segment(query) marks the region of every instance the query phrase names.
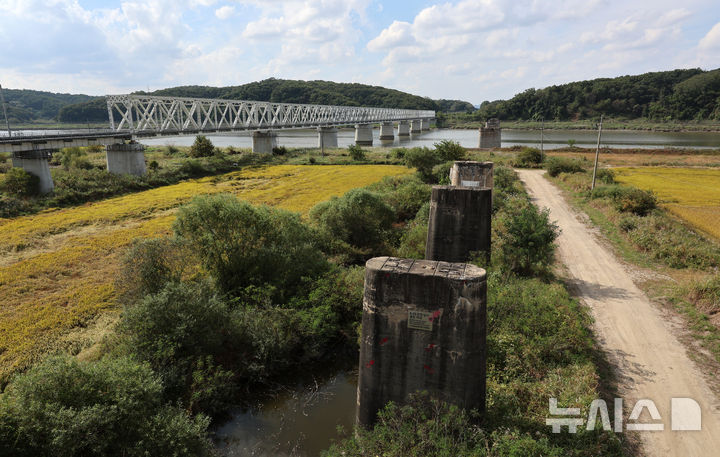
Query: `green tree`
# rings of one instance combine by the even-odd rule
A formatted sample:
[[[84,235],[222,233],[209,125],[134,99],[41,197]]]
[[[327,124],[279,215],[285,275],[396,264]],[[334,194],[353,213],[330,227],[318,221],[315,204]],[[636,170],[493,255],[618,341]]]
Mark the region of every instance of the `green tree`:
[[[213,155],[214,149],[214,145],[206,136],[202,135],[198,135],[190,149],[189,154],[192,157],[208,157]]]
[[[30,173],[19,167],[13,167],[8,170],[0,184],[0,191],[12,196],[25,197],[36,195],[39,193],[39,178],[35,175]]]
[[[416,147],[406,151],[404,155],[404,159],[407,166],[412,168],[416,168],[421,179],[425,182],[434,183],[433,167],[439,164],[441,160],[435,152],[426,147]]]

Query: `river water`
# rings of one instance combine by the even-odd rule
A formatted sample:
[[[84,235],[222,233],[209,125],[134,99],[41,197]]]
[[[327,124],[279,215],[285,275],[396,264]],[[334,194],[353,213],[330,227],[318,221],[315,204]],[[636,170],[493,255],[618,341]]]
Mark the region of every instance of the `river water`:
[[[656,132],[634,131],[605,131],[600,145],[615,148],[682,148],[715,149],[720,148],[720,132]],[[443,140],[451,140],[459,142],[463,147],[474,148],[478,147],[479,139],[478,129],[436,129],[401,140],[397,136],[394,141],[379,141],[379,129],[374,129],[375,146],[390,147],[408,147],[425,146],[432,147],[433,143]],[[547,130],[544,133],[544,148],[556,148],[568,146],[568,140],[575,140],[578,147],[595,147],[598,133],[591,131]],[[278,145],[287,147],[308,148],[317,147],[318,140],[316,130],[279,130],[278,135]],[[540,131],[503,129],[502,134],[502,147],[509,147],[518,145],[539,147],[540,141]],[[207,135],[216,146],[223,147],[231,146],[245,148],[252,147],[252,140],[249,133],[226,135]],[[141,140],[145,145],[165,145],[190,146],[194,140],[194,136],[151,138]],[[338,136],[338,146],[344,148],[354,143],[354,129],[340,129]]]

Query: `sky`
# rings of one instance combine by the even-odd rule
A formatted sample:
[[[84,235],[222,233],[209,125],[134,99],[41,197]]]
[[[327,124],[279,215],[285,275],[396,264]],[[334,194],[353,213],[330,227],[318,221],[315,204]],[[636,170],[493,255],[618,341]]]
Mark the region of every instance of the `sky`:
[[[720,68],[720,1],[716,0],[465,0],[448,1],[348,0],[0,0],[0,84],[4,87],[102,95],[187,85],[237,85],[269,78],[355,82],[389,87],[427,97],[465,100],[477,105],[485,100],[506,99],[523,90],[581,80],[684,68]]]

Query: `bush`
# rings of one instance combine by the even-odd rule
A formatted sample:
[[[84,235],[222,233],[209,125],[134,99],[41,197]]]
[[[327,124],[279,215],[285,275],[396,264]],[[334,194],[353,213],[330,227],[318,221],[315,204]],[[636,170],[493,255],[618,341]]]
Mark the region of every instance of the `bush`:
[[[287,148],[284,146],[278,146],[280,147],[276,147],[272,148],[272,151],[273,155],[282,156],[286,155],[288,152]]]
[[[391,151],[391,156],[395,159],[404,159],[407,149],[405,148],[393,148]]]
[[[417,169],[419,175],[424,182],[430,183],[434,183],[433,167],[441,162],[436,153],[426,147],[416,147],[406,151],[404,156],[406,165],[409,167]]]
[[[179,172],[186,175],[190,177],[199,177],[204,175],[208,172],[200,161],[191,159],[183,162],[179,169]]]
[[[206,136],[202,135],[198,135],[195,140],[189,151],[189,155],[196,158],[199,157],[208,157],[213,155],[214,149],[214,145]]]
[[[516,160],[515,158],[514,166],[518,167],[529,168],[537,168],[541,163],[543,158],[540,150],[536,148],[524,147],[517,155]]]
[[[9,196],[0,195],[0,218],[11,218],[32,210],[32,205],[27,200]]]
[[[443,140],[434,144],[435,151],[442,161],[455,161],[464,159],[466,155],[466,150],[457,142],[449,140]]]
[[[94,168],[87,157],[87,153],[78,147],[62,148],[54,158],[66,171],[72,169],[89,169]]]
[[[657,207],[657,199],[653,193],[632,187],[628,187],[617,185],[597,186],[591,193],[591,198],[608,198],[612,200],[616,210],[635,214],[639,216],[644,216]]]
[[[321,241],[317,233],[304,223],[298,214],[265,206],[253,206],[230,195],[197,196],[191,203],[180,208],[173,228],[178,237],[187,241],[223,291],[234,294],[249,286],[263,286],[268,284],[276,288],[275,299],[282,300],[295,295],[303,277],[314,277],[326,270],[328,265],[321,249]]]
[[[341,197],[334,197],[328,201],[317,204],[310,211],[309,215],[311,220],[331,236],[361,250],[367,257],[385,252],[390,236],[395,216],[393,209],[388,205],[380,195],[364,189],[353,189]]]
[[[419,209],[430,200],[431,192],[431,187],[421,181],[415,176],[403,176],[401,177],[386,177],[379,182],[368,187],[368,190],[376,192],[382,195],[384,199],[396,212],[397,220],[401,221],[405,221],[414,217]]]
[[[157,172],[159,168],[159,163],[155,160],[153,160],[148,164],[148,168],[153,172]]]
[[[211,455],[211,445],[205,434],[209,421],[203,416],[192,418],[178,408],[162,405],[162,384],[148,366],[126,358],[106,359],[91,363],[83,363],[69,357],[55,357],[37,365],[15,379],[0,401],[0,450],[12,455],[95,456],[131,456],[160,455],[193,456]]]
[[[410,223],[408,227],[404,232],[397,253],[398,257],[406,258],[425,259],[425,252],[429,219],[429,213],[430,203],[426,202],[418,211],[415,217]]]
[[[165,155],[168,156],[173,156],[179,152],[179,148],[173,145],[167,145],[165,149]]]
[[[577,173],[586,171],[581,160],[561,157],[550,157],[547,161],[545,166],[550,176],[555,177],[562,173]]]
[[[606,185],[615,184],[615,175],[612,169],[606,168],[598,168],[596,175],[596,181]]]
[[[350,155],[351,158],[355,161],[362,161],[366,160],[366,158],[365,151],[359,146],[355,145],[352,145],[348,146],[348,151]]]
[[[6,173],[2,182],[0,182],[0,190],[10,196],[25,197],[37,195],[39,192],[39,177],[30,173],[19,167],[13,167]]]
[[[440,185],[450,185],[450,171],[455,162],[450,161],[435,166],[432,170],[433,178],[434,182]]]
[[[497,256],[501,267],[518,274],[528,276],[544,273],[553,262],[555,247],[554,242],[558,235],[558,227],[549,221],[549,209],[540,210],[523,198],[516,197],[499,216],[494,228],[494,233],[493,256]]]

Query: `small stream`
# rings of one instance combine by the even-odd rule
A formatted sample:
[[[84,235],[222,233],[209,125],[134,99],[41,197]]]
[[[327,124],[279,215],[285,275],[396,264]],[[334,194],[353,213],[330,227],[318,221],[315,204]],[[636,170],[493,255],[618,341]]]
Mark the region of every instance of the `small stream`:
[[[342,369],[331,374],[316,378],[309,375],[292,386],[287,386],[271,400],[265,401],[251,408],[234,411],[231,419],[216,430],[215,443],[221,456],[294,457],[315,457],[330,446],[332,442],[342,438],[337,430],[340,425],[346,434],[352,432],[355,421],[357,380],[357,370]]]

